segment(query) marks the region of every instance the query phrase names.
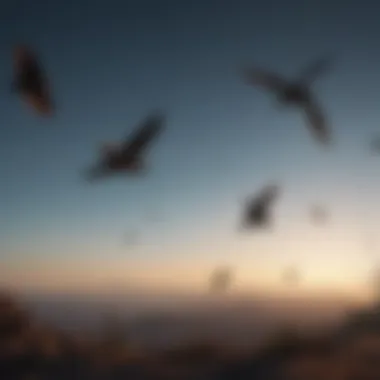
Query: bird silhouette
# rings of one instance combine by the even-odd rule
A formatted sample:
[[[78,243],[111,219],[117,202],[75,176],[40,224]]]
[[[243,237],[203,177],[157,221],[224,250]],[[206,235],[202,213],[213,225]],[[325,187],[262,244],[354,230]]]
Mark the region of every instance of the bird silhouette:
[[[48,81],[44,73],[44,69],[31,49],[23,45],[19,45],[14,48],[13,53],[14,78],[12,85],[12,90],[16,92],[41,116],[51,116],[53,112],[53,102],[50,93]]]
[[[232,278],[231,270],[227,267],[222,267],[224,268],[218,268],[211,274],[210,281],[210,290],[213,292],[224,292],[228,289],[231,284]]]
[[[310,216],[313,222],[321,224],[326,222],[328,218],[328,212],[323,206],[319,205],[313,205],[310,210]]]
[[[87,179],[94,180],[114,174],[126,173],[131,174],[142,174],[146,168],[144,160],[144,156],[149,146],[162,130],[165,118],[162,114],[157,112],[148,116],[135,131],[135,132],[128,136],[125,142],[118,146],[113,144],[105,144],[102,148],[102,155],[98,163],[86,172]]]
[[[284,78],[279,75],[260,68],[253,67],[245,69],[244,76],[248,84],[262,87],[275,93],[278,102],[283,105],[290,106],[297,106],[303,110],[309,128],[316,139],[323,144],[327,144],[330,140],[330,132],[326,122],[326,119],[319,104],[314,95],[311,88],[314,82],[330,65],[330,59],[326,58],[322,58],[307,65],[294,79],[290,80]]]
[[[131,229],[125,233],[125,242],[129,247],[136,246],[139,242],[140,235],[139,233],[136,229]]]
[[[291,266],[286,268],[285,268],[282,274],[282,279],[286,284],[293,285],[297,285],[300,280],[300,274],[296,267]]]
[[[247,228],[256,227],[268,227],[271,223],[271,207],[273,203],[279,194],[279,187],[276,185],[268,185],[261,190],[259,194],[250,199],[246,201],[245,210],[243,221],[243,227]]]

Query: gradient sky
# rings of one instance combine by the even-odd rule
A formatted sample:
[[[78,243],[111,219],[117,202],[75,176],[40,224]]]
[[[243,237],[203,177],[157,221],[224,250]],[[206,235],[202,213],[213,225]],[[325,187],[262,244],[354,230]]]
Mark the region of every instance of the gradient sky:
[[[304,285],[348,289],[364,286],[375,251],[377,227],[380,216],[377,201],[380,188],[380,157],[371,157],[367,148],[369,139],[380,131],[379,88],[380,37],[379,6],[373,1],[249,1],[95,0],[91,1],[43,0],[15,0],[2,7],[0,17],[1,77],[0,110],[0,238],[1,276],[4,281],[27,284],[75,283],[80,279],[89,283],[155,283],[203,285],[210,270],[217,265],[231,264],[237,271],[237,287],[272,286],[278,282],[282,267],[296,264],[304,274]],[[240,68],[252,62],[290,76],[310,61],[331,52],[336,58],[333,70],[316,82],[315,90],[331,121],[334,145],[327,153],[314,142],[297,112],[275,109],[273,100],[264,91],[245,85],[238,73]],[[150,153],[150,175],[144,179],[118,178],[90,185],[81,178],[81,172],[96,159],[102,143],[123,138],[147,113],[156,108],[166,110],[168,117],[167,129]],[[51,79],[57,106],[57,116],[49,121],[37,117],[9,90],[12,73],[11,48],[21,41],[36,48]],[[276,222],[274,232],[240,236],[236,231],[241,211],[239,202],[269,181],[277,181],[285,187],[275,210]],[[332,218],[324,228],[310,225],[308,208],[314,203],[327,205]],[[132,248],[124,241],[129,230],[140,230],[140,243]],[[156,221],[150,221],[151,214],[159,216]]]

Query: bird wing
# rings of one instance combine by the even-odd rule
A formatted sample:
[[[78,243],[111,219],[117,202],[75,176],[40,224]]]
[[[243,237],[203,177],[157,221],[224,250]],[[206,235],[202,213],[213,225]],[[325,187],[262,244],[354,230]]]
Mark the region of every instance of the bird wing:
[[[37,61],[35,55],[29,48],[17,46],[14,51],[13,59],[13,63],[15,71],[22,71],[26,64],[27,64],[31,61]]]
[[[54,108],[52,98],[51,100],[49,85],[48,81],[44,74],[42,66],[34,54],[28,50],[23,48],[22,50],[22,54],[15,54],[14,62],[16,73],[16,77],[14,81],[14,88],[21,92],[25,99],[35,110],[41,114],[47,115],[52,113]]]
[[[304,67],[300,72],[297,77],[297,82],[299,82],[307,85],[311,85],[317,78],[319,76],[326,72],[331,66],[331,58],[326,56],[317,60],[315,60]]]
[[[43,69],[41,64],[39,60],[35,54],[29,50],[23,48],[21,54],[16,54],[14,58],[14,67],[16,75],[18,78],[18,80],[27,80],[29,83],[33,78],[33,81],[37,82],[45,82],[43,73]]]
[[[246,212],[246,216],[251,224],[252,220],[252,213],[254,215],[258,214],[257,216],[258,219],[256,221],[256,216],[253,216],[254,223],[263,224],[267,224],[268,220],[267,212],[273,202],[277,196],[279,191],[279,187],[274,184],[265,186],[255,197],[253,197],[247,205]],[[258,215],[261,215],[260,218]]]
[[[274,200],[277,195],[279,191],[279,187],[275,184],[271,184],[262,189],[256,201],[262,204],[266,207],[268,207],[270,203]]]
[[[37,95],[29,93],[23,95],[24,100],[28,103],[41,115],[45,116],[49,116],[52,114],[53,110],[52,106],[49,101]]]
[[[158,114],[149,116],[135,132],[129,137],[127,141],[122,147],[122,151],[132,156],[139,155],[143,150],[147,148],[148,144],[162,131],[164,119],[163,115]]]
[[[117,143],[111,142],[105,142],[101,144],[100,149],[101,152],[103,156],[107,156],[112,153],[118,151],[119,146],[118,145]]]
[[[319,105],[313,102],[308,105],[304,108],[305,113],[310,129],[313,134],[321,143],[326,144],[329,140],[329,133],[325,118]]]
[[[287,81],[282,78],[278,75],[269,71],[257,68],[252,67],[244,70],[244,75],[245,79],[248,84],[259,86],[272,91],[280,91],[288,84]]]
[[[30,61],[24,70],[25,74],[24,81],[26,81],[29,88],[27,90],[32,93],[42,98],[47,102],[51,103],[50,86],[49,81],[41,65],[36,61]]]

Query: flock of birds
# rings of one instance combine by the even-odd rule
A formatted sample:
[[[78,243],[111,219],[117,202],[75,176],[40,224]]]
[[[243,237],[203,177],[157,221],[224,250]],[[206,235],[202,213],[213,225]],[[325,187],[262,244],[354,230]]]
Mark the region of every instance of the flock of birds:
[[[326,122],[326,118],[312,89],[314,81],[329,68],[331,60],[326,57],[309,63],[294,79],[285,79],[279,75],[257,67],[251,67],[244,70],[243,77],[248,84],[260,87],[270,91],[275,95],[279,105],[286,106],[295,106],[304,113],[307,125],[312,133],[312,137],[320,144],[326,146],[331,140],[331,132]],[[164,129],[166,118],[162,112],[156,111],[149,115],[136,127],[135,131],[127,136],[120,144],[104,145],[100,156],[95,164],[85,171],[85,178],[92,181],[120,174],[139,175],[146,173],[147,166],[145,160],[148,149]],[[37,56],[29,47],[21,45],[15,48],[13,53],[14,79],[12,87],[35,112],[42,116],[50,117],[54,115],[56,111],[50,84],[43,67]],[[272,220],[271,213],[272,206],[280,193],[280,187],[275,184],[270,184],[261,189],[258,194],[248,199],[245,204],[242,224],[244,228],[263,227],[270,225]],[[212,274],[211,287],[215,289],[226,288],[232,275],[224,268]],[[321,222],[327,219],[327,214],[322,206],[314,206],[311,211],[311,215],[314,220]],[[380,139],[376,139],[371,144],[371,150],[380,151]],[[297,277],[291,269],[284,277],[293,279]]]

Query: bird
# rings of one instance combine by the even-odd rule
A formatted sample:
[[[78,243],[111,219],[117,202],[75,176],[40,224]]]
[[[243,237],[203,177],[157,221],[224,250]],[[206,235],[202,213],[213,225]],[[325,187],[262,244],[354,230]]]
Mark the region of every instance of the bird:
[[[131,229],[125,233],[125,243],[129,246],[136,246],[139,242],[140,235],[138,231],[134,229]]]
[[[325,223],[328,217],[328,214],[325,208],[319,205],[316,205],[312,206],[310,211],[310,215],[313,221],[320,224],[323,223]]]
[[[16,92],[41,116],[51,116],[54,111],[53,101],[50,93],[49,84],[43,68],[36,55],[30,48],[25,45],[16,45],[13,50],[13,58],[14,78],[12,83],[11,90]]]
[[[279,194],[279,186],[272,184],[266,186],[260,191],[258,195],[252,197],[246,201],[243,220],[242,226],[246,228],[257,227],[268,227],[271,222],[271,207],[273,203]]]
[[[96,164],[86,171],[85,175],[88,180],[93,180],[103,178],[113,174],[119,174],[123,173],[132,174],[141,174],[145,172],[146,167],[144,159],[144,155],[148,147],[153,141],[162,131],[165,120],[165,116],[160,112],[154,112],[145,118],[132,134],[128,136],[125,142],[119,145],[113,144],[103,144],[101,156],[99,160]]]
[[[285,268],[282,274],[282,279],[286,284],[293,285],[297,285],[300,280],[300,274],[296,267],[291,266],[286,268]]]
[[[325,57],[309,63],[294,79],[290,80],[286,79],[275,73],[256,67],[244,68],[244,78],[249,85],[257,85],[275,93],[278,103],[285,106],[295,106],[302,109],[306,118],[307,123],[311,132],[316,140],[325,145],[331,140],[329,129],[327,125],[325,116],[311,88],[314,82],[330,66],[331,58]]]
[[[210,278],[210,290],[213,292],[225,292],[230,287],[232,280],[232,275],[231,270],[227,267],[221,267],[216,269],[215,269]]]

